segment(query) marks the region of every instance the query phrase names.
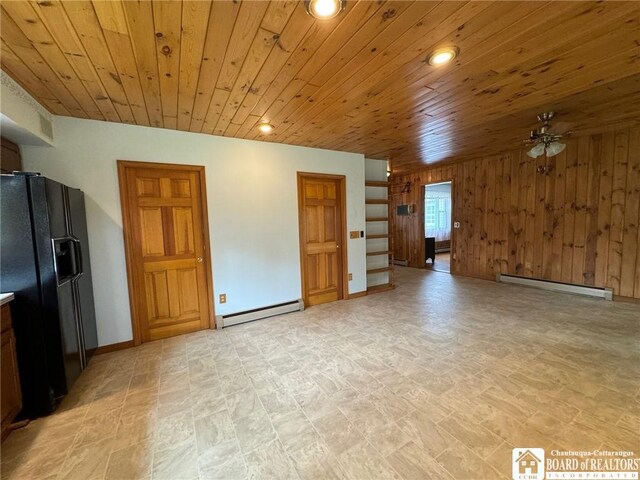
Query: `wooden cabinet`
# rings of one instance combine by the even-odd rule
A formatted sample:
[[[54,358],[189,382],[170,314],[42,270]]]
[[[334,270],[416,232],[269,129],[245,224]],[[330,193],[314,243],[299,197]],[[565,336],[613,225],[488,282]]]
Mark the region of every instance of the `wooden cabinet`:
[[[0,339],[1,349],[0,368],[1,384],[0,394],[1,400],[0,404],[1,426],[1,437],[3,441],[9,433],[9,428],[15,417],[20,411],[22,407],[22,401],[17,363],[15,338],[12,327],[10,309],[9,304],[5,304],[0,307],[1,317],[1,328]]]

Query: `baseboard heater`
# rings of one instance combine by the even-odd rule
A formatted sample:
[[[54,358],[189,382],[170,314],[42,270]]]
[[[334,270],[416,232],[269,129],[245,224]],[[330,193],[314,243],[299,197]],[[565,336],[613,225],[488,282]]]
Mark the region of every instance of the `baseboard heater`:
[[[407,260],[394,260],[394,265],[404,266],[408,266],[409,265],[409,261]]]
[[[601,298],[609,301],[613,300],[613,291],[609,288],[602,288],[583,286],[558,282],[529,278],[511,275],[497,274],[496,281],[498,282],[515,284],[534,287],[547,290],[582,295]]]
[[[250,310],[226,315],[216,316],[216,328],[219,329],[238,324],[292,312],[304,310],[304,303],[302,299],[298,299],[293,301]]]

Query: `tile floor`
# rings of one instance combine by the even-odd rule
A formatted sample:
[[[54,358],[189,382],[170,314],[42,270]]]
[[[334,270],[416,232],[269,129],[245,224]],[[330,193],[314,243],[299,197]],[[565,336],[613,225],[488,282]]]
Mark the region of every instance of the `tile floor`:
[[[2,478],[147,479],[244,478],[311,479],[477,479],[510,478],[512,446],[576,449],[598,448],[640,450],[640,306],[543,292],[528,288],[410,269],[398,269],[399,288],[388,293],[310,308],[306,311],[215,331],[200,332],[96,357],[55,414],[12,433],[2,447]]]
[[[450,256],[450,252],[442,252],[440,253],[436,253],[436,261],[432,262],[430,258],[426,262],[426,267],[428,270],[432,270],[445,273],[450,273],[450,269],[451,267],[450,263],[451,259]]]

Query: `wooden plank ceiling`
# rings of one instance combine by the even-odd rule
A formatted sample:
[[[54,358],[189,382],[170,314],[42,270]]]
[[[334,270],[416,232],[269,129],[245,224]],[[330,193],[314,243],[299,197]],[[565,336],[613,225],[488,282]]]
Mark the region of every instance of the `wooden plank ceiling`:
[[[332,20],[316,20],[306,14],[302,1],[50,1],[3,1],[1,14],[2,68],[54,114],[365,153],[370,158],[391,158],[395,171],[512,148],[536,125],[535,114],[550,107],[560,111],[560,120],[573,122],[575,132],[610,124],[637,124],[640,107],[640,2],[460,2],[348,1],[344,13]],[[450,65],[432,67],[425,61],[434,48],[456,45],[461,53]],[[276,128],[266,137],[255,126],[265,120]]]

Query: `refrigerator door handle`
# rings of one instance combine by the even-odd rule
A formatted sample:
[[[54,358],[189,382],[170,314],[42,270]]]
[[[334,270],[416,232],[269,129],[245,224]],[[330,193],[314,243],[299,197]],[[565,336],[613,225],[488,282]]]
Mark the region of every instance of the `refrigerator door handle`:
[[[74,237],[70,237],[70,239],[73,243],[74,247],[74,258],[75,266],[74,279],[80,277],[84,271],[82,261],[82,249],[80,240]]]

